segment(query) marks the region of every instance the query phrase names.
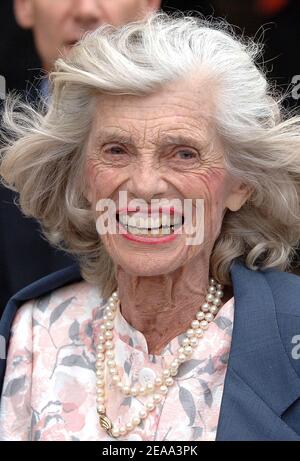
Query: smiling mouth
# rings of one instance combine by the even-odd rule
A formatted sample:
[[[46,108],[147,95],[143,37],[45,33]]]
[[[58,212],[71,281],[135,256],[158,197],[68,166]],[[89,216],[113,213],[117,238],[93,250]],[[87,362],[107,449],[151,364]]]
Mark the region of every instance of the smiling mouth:
[[[145,236],[152,237],[158,237],[163,236],[170,235],[174,234],[177,230],[181,228],[184,222],[184,217],[181,215],[174,215],[168,216],[164,215],[151,217],[150,215],[143,217],[137,217],[133,215],[131,216],[127,214],[121,214],[117,213],[116,216],[117,222],[123,226],[128,233],[135,235]]]

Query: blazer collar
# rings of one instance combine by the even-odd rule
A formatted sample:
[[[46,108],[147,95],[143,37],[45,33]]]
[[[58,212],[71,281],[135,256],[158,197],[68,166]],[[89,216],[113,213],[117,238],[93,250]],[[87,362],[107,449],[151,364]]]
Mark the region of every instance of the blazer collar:
[[[263,271],[258,272],[250,270],[239,260],[235,260],[231,268],[231,275],[235,302],[233,331],[227,371],[225,381],[217,435],[217,440],[263,440],[267,439],[293,440],[300,436],[293,431],[280,417],[283,413],[300,395],[300,380],[292,366],[282,343],[276,317],[275,305],[271,289],[266,279]]]

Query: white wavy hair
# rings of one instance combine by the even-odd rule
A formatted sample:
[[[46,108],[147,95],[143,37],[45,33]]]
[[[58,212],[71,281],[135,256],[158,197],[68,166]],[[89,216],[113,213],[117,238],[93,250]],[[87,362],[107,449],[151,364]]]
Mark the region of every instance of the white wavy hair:
[[[77,256],[85,279],[101,286],[104,294],[109,295],[116,286],[114,266],[103,245],[96,230],[94,214],[84,196],[83,174],[85,146],[93,115],[95,94],[99,93],[143,95],[153,93],[165,84],[206,68],[220,85],[215,119],[216,127],[223,140],[225,165],[231,173],[253,188],[254,192],[238,212],[228,210],[224,217],[220,234],[215,243],[211,256],[211,272],[221,283],[231,284],[229,269],[234,258],[241,257],[249,269],[260,270],[271,267],[288,271],[300,236],[299,192],[300,166],[300,117],[284,114],[278,97],[267,82],[264,72],[255,64],[262,48],[251,40],[237,38],[229,25],[223,21],[176,13],[171,15],[159,11],[142,21],[130,23],[120,28],[104,25],[84,36],[65,59],[58,59],[50,77],[52,84],[52,96],[47,112],[34,109],[14,95],[7,98],[3,121],[3,135],[5,142],[1,149],[1,172],[5,185],[20,192],[20,207],[25,214],[36,218],[41,224],[47,238],[54,244]]]

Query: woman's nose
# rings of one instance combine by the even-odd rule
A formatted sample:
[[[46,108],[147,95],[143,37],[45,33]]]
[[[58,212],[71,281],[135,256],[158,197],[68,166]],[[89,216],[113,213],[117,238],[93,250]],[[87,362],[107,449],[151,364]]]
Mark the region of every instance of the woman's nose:
[[[131,171],[129,180],[127,185],[129,194],[130,193],[136,198],[144,199],[149,202],[152,197],[157,196],[162,196],[167,192],[168,188],[168,184],[162,176],[162,174],[158,167],[151,165],[142,164],[142,165],[137,166]]]

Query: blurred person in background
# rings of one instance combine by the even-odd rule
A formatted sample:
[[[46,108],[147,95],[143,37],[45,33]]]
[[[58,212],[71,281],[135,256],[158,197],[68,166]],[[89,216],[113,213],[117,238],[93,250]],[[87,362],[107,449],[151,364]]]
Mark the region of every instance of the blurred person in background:
[[[87,31],[93,30],[103,23],[107,23],[117,26],[136,20],[141,19],[147,14],[160,6],[160,0],[62,0],[14,0],[14,9],[16,20],[20,27],[32,30],[36,48],[42,64],[43,69],[48,72],[51,71],[55,61],[58,57],[66,56],[70,49],[81,37]],[[48,82],[45,78],[43,83]]]
[[[102,24],[107,23],[117,26],[135,20],[141,19],[154,10],[160,8],[160,0],[18,0],[14,0],[14,10],[16,21],[21,28],[31,30],[38,55],[40,59],[43,71],[47,72],[51,71],[55,61],[58,57],[67,55],[71,48],[81,37],[86,32],[95,29]],[[63,268],[73,263],[72,259],[62,252],[51,247],[42,236],[39,224],[33,219],[25,218],[14,203],[17,199],[17,195],[1,186],[0,191],[0,271],[1,275],[0,290],[0,316],[7,301],[13,294],[27,285],[45,275]],[[49,95],[48,80],[46,76],[35,85],[31,87],[30,94],[25,97],[32,103],[39,99],[40,95],[45,99]]]

